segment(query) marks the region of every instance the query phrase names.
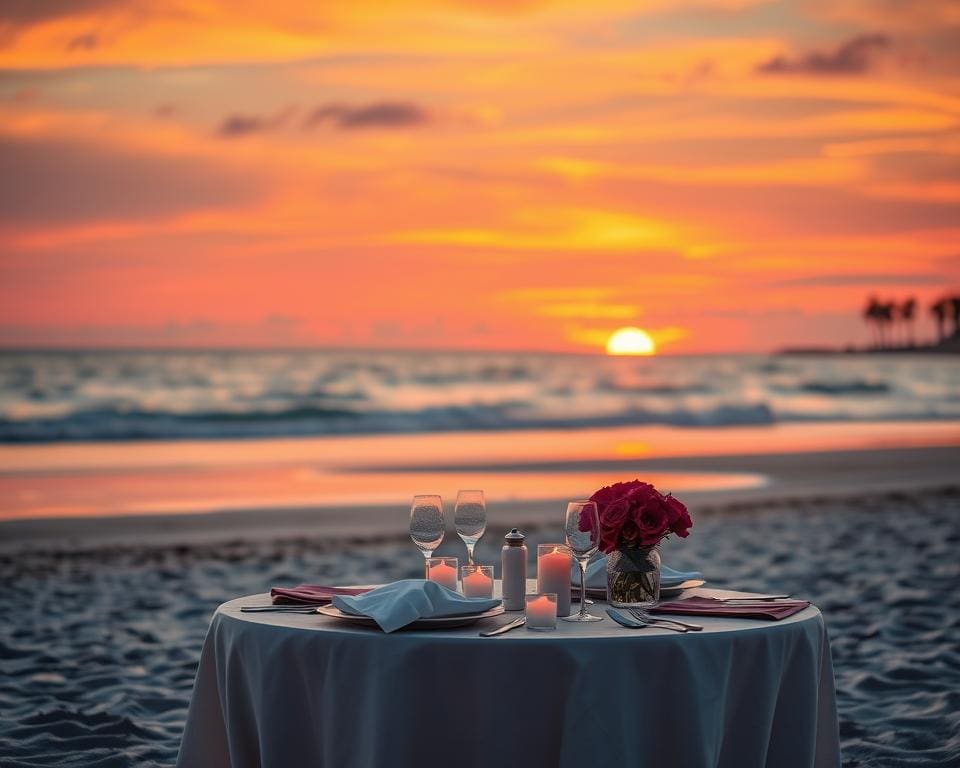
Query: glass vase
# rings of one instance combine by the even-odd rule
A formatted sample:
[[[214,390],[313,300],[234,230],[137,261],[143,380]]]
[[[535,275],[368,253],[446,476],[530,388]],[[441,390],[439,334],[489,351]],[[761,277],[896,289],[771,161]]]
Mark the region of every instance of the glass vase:
[[[661,572],[661,557],[659,546],[640,548],[625,548],[616,550],[607,556],[607,601],[615,607],[639,607],[650,606],[659,600]]]

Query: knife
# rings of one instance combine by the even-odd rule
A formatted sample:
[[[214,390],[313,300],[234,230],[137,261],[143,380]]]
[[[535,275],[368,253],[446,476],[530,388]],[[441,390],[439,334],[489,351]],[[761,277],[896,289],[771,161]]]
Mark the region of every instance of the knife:
[[[241,612],[255,612],[260,613],[271,612],[294,613],[317,613],[319,606],[301,605],[260,605],[256,606],[241,606]]]
[[[525,616],[521,616],[508,623],[493,630],[479,633],[480,637],[490,637],[499,635],[524,625],[526,621]]]
[[[717,598],[721,602],[728,603],[751,602],[758,602],[782,600],[789,599],[791,595],[785,594],[780,595],[749,595],[741,597]]]

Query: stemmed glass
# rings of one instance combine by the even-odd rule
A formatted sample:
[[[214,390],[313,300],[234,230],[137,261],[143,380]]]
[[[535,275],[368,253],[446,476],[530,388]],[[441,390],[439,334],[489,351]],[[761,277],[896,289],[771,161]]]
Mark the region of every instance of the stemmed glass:
[[[474,551],[476,544],[485,531],[486,521],[484,492],[479,490],[460,490],[457,495],[455,506],[455,526],[458,534],[466,546],[468,558],[468,565],[474,565]]]
[[[575,615],[562,617],[565,621],[588,622],[599,621],[603,618],[588,613],[586,595],[586,574],[587,564],[591,556],[597,552],[599,537],[599,522],[597,504],[591,501],[574,501],[567,504],[565,523],[565,539],[579,565],[580,571],[580,612]]]
[[[413,500],[410,516],[410,535],[413,541],[421,551],[425,560],[425,579],[429,576],[427,572],[427,561],[443,540],[445,531],[442,501],[440,495],[416,495]]]

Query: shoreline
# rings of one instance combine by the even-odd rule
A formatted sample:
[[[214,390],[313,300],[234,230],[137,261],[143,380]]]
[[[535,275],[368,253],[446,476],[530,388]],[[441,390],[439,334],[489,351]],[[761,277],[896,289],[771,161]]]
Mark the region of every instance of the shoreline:
[[[956,469],[960,462],[960,446],[932,446],[923,448],[699,456],[532,463],[522,470],[556,478],[571,473],[592,473],[609,483],[630,476],[655,477],[657,472],[740,474],[750,472],[763,476],[764,483],[745,487],[684,491],[681,496],[695,514],[714,514],[728,511],[773,509],[794,510],[829,502],[844,501],[859,505],[909,494],[960,493]],[[137,543],[143,546],[190,545],[235,540],[275,540],[301,538],[370,543],[407,540],[407,507],[400,502],[385,504],[320,504],[242,508],[188,513],[99,516],[33,517],[0,521],[0,550],[10,551],[29,545],[81,548]],[[532,529],[556,524],[561,507],[569,497],[563,496],[522,499],[488,498],[488,531],[496,534],[517,525]],[[516,466],[486,465],[432,467],[435,476],[457,481],[468,471],[483,473],[484,468],[504,474],[508,479],[521,477]],[[363,482],[364,472],[356,472],[354,482]]]

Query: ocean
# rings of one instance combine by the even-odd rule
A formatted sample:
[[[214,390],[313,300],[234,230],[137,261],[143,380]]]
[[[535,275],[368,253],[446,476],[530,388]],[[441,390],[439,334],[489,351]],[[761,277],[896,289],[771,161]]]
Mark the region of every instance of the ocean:
[[[960,441],[960,360],[914,355],[605,358],[555,355],[306,351],[198,352],[7,352],[0,354],[0,500],[0,611],[17,618],[0,627],[5,679],[0,701],[0,766],[169,766],[176,757],[204,635],[218,603],[276,585],[384,582],[420,574],[423,558],[406,536],[412,494],[440,492],[449,506],[459,487],[487,491],[488,531],[477,548],[479,562],[496,563],[503,533],[517,525],[536,541],[558,539],[565,502],[617,480],[641,477],[687,502],[695,522],[691,537],[664,547],[671,566],[702,570],[711,586],[794,593],[819,605],[831,636],[844,768],[909,765],[937,768],[956,765],[960,749],[957,649],[960,503],[956,472]],[[462,544],[450,530],[439,553],[462,556]]]
[[[32,351],[0,353],[0,443],[234,438],[583,428],[632,425],[658,425],[705,428],[802,422],[868,422],[960,419],[960,360],[943,356],[895,355],[825,356],[723,356],[620,358],[542,354],[330,351]]]

